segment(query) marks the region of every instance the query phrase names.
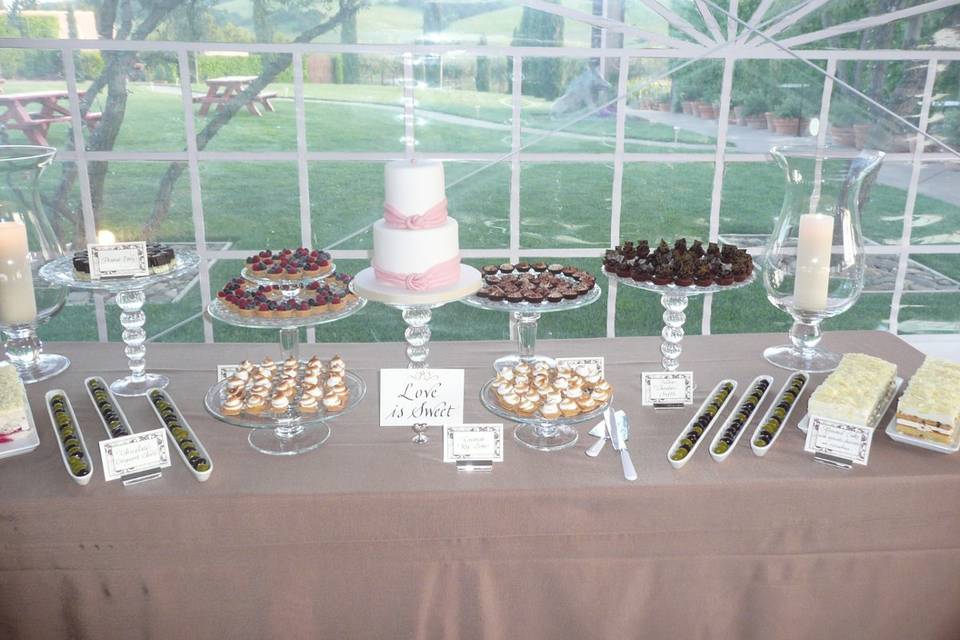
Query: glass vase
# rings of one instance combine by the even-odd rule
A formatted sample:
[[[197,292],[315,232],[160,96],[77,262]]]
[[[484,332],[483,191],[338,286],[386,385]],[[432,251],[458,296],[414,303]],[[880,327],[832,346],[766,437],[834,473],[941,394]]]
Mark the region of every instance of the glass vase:
[[[762,262],[762,271],[767,297],[772,304],[792,316],[794,323],[789,333],[790,343],[765,349],[764,357],[774,365],[791,370],[813,372],[826,372],[835,369],[841,356],[828,351],[819,345],[822,335],[821,321],[842,313],[854,305],[862,292],[865,268],[864,246],[861,228],[861,214],[884,157],[883,152],[836,149],[821,144],[773,147],[771,154],[785,173],[786,187],[781,211],[774,230],[767,242]]]
[[[62,247],[42,207],[38,189],[38,180],[43,171],[52,163],[56,150],[50,147],[17,145],[0,145],[0,329],[4,333],[6,358],[16,367],[23,382],[29,384],[50,378],[66,370],[71,362],[64,356],[43,353],[42,344],[36,332],[37,326],[46,321],[62,309],[66,299],[66,288],[48,283],[37,274],[41,267],[63,255]]]

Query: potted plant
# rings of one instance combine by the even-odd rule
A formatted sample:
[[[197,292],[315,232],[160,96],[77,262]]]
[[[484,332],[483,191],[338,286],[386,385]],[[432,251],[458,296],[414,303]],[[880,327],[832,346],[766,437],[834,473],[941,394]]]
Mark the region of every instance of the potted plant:
[[[712,97],[706,97],[706,96],[696,103],[696,115],[703,119],[716,119],[717,115],[714,106]]]
[[[702,94],[701,90],[696,87],[684,87],[681,93],[681,105],[683,113],[687,115],[698,116],[696,106]]]
[[[652,108],[662,112],[667,112],[671,111],[670,91],[658,86],[652,95]]]
[[[799,136],[803,135],[802,121],[803,117],[803,105],[799,98],[795,96],[790,96],[784,100],[774,112],[774,128],[776,132],[781,135],[792,135]]]
[[[844,103],[834,104],[829,117],[830,123],[830,133],[836,144],[850,147],[855,146],[855,136],[853,127],[857,119],[857,112],[853,107]]]
[[[739,107],[747,125],[756,129],[767,129],[767,121],[764,114],[768,111],[768,104],[764,95],[761,92],[757,91],[749,94],[745,97],[741,106]]]

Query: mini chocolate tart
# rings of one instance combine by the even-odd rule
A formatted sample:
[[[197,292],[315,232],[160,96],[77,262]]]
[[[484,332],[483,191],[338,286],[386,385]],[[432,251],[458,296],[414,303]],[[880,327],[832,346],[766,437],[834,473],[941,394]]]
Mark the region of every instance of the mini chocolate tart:
[[[511,303],[518,303],[524,301],[524,295],[519,292],[511,292],[506,295],[506,300]]]
[[[489,288],[481,288],[476,293],[477,297],[485,299],[489,299]]]
[[[531,269],[531,265],[526,262],[519,262],[514,265],[514,269],[517,271],[522,273],[527,272]]]
[[[564,295],[558,291],[554,290],[547,294],[546,298],[548,302],[554,303],[558,303],[564,300]]]
[[[500,288],[492,287],[488,292],[488,299],[495,302],[503,301],[505,298],[505,294]]]
[[[535,290],[529,290],[524,293],[524,299],[528,302],[535,304],[543,303],[544,298],[543,294],[540,293]]]
[[[575,300],[578,296],[577,292],[572,288],[565,288],[561,290],[561,292],[564,298],[568,300]]]
[[[514,272],[514,265],[510,263],[503,263],[498,268],[499,272],[507,274]]]
[[[565,266],[562,270],[562,274],[569,277],[574,277],[577,272],[577,268],[570,266]]]
[[[482,267],[482,271],[484,274],[489,276],[498,274],[499,268],[497,265],[486,265]]]
[[[548,267],[546,263],[542,262],[537,262],[532,265],[533,270],[538,273],[542,273],[546,271]]]
[[[563,265],[557,263],[553,263],[548,266],[548,271],[555,275],[559,275],[563,270]]]
[[[489,285],[496,285],[501,282],[501,278],[496,275],[488,275],[484,277],[484,282]]]

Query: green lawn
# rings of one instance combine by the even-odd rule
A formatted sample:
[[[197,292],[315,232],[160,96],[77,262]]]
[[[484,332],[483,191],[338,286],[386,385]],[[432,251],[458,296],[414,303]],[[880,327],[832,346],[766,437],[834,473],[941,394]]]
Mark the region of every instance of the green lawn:
[[[299,205],[297,166],[292,161],[210,162],[199,167],[207,239],[245,250],[299,244]],[[520,180],[521,246],[525,249],[609,247],[613,165],[609,163],[522,163]],[[714,163],[670,163],[667,154],[663,163],[626,164],[623,177],[621,231],[627,238],[700,237],[707,236]],[[309,85],[306,115],[308,148],[321,151],[400,151],[404,145],[398,89],[389,87],[339,87]],[[308,167],[313,246],[325,246],[366,226],[382,215],[382,164],[373,162],[311,162]],[[421,112],[418,121],[420,150],[439,152],[508,151],[510,135],[483,123],[509,123],[510,110],[507,96],[453,91],[424,91],[419,96],[421,108],[478,120],[449,122]],[[452,213],[461,222],[461,247],[472,249],[509,247],[510,163],[504,161],[448,189]],[[782,176],[773,164],[730,164],[726,169],[721,212],[721,233],[768,233],[782,199]],[[176,91],[136,84],[131,87],[128,114],[117,143],[117,150],[175,151],[185,146],[182,106]],[[136,238],[153,205],[157,184],[168,164],[155,162],[111,162],[99,216],[101,227],[115,231],[121,239]],[[295,121],[292,101],[277,100],[277,111],[258,118],[241,112],[208,147],[217,151],[295,151]],[[715,333],[787,328],[789,319],[766,302],[760,282],[746,289],[715,297],[711,327]],[[320,340],[398,340],[403,333],[399,313],[371,304],[356,317],[318,330]],[[506,318],[453,304],[436,312],[435,335],[440,339],[506,338]],[[903,330],[956,330],[957,294],[905,294]],[[878,243],[896,242],[902,229],[904,191],[878,185],[864,217],[865,235]],[[625,289],[618,295],[616,331],[621,335],[659,334],[661,309],[655,295]],[[605,336],[606,302],[569,314],[552,314],[542,320],[542,336]],[[188,177],[184,174],[173,193],[171,212],[156,236],[162,241],[194,241]],[[960,208],[921,195],[917,202],[924,238],[941,238],[957,232]],[[199,290],[193,286],[179,304],[148,301],[148,334],[154,335],[200,312]],[[92,306],[70,306],[42,331],[47,339],[96,339]],[[835,328],[884,328],[889,312],[890,294],[869,294],[851,311],[828,323]],[[544,149],[585,152],[611,151],[602,138],[550,140]],[[657,126],[632,120],[628,132],[638,149],[665,138]],[[217,340],[275,340],[273,333],[242,330],[216,323]],[[201,341],[203,324],[197,317],[161,339],[175,341]],[[550,125],[545,104],[525,98],[525,124]],[[922,256],[924,263],[959,278],[960,263],[955,256]],[[210,269],[214,290],[238,272],[239,262],[220,261]],[[451,162],[446,163],[448,184],[480,167],[483,163]],[[577,132],[604,136],[610,134],[611,119],[597,118],[582,124]],[[701,301],[691,301],[687,332],[700,331]],[[361,233],[338,248],[371,249],[370,233]],[[43,178],[43,189],[54,187],[62,167],[56,164]],[[51,143],[62,146],[68,127],[57,124],[51,131]],[[119,339],[120,328],[114,306],[108,314],[111,339]],[[8,93],[35,88],[39,84],[9,81]],[[350,273],[365,267],[366,261],[341,261],[340,267]],[[599,267],[597,260],[572,261],[595,272]],[[371,103],[361,107],[343,103],[357,101]]]

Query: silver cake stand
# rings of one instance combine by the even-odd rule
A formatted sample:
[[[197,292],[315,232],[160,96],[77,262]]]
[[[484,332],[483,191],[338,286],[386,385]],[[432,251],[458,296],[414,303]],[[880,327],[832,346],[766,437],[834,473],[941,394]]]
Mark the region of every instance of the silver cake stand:
[[[460,300],[463,304],[480,309],[510,313],[516,326],[517,353],[499,358],[493,363],[496,371],[509,367],[514,367],[522,361],[532,365],[537,361],[552,367],[557,363],[552,358],[536,355],[536,342],[538,330],[538,321],[543,313],[567,311],[583,308],[598,300],[602,294],[601,288],[596,284],[588,293],[571,300],[565,299],[559,302],[549,302],[545,300],[539,303],[523,302],[492,301],[474,294]],[[577,282],[571,278],[565,278],[573,282]]]
[[[122,333],[130,374],[111,383],[110,388],[115,395],[127,397],[145,396],[150,388],[165,388],[169,383],[169,377],[159,374],[146,372],[146,333],[143,328],[146,317],[143,308],[145,301],[145,291],[153,286],[195,275],[201,259],[194,251],[176,249],[176,265],[169,271],[147,276],[112,278],[94,280],[78,278],[73,268],[72,256],[65,256],[44,265],[38,272],[47,282],[80,290],[116,295],[116,302],[121,311],[120,319],[123,329]]]

